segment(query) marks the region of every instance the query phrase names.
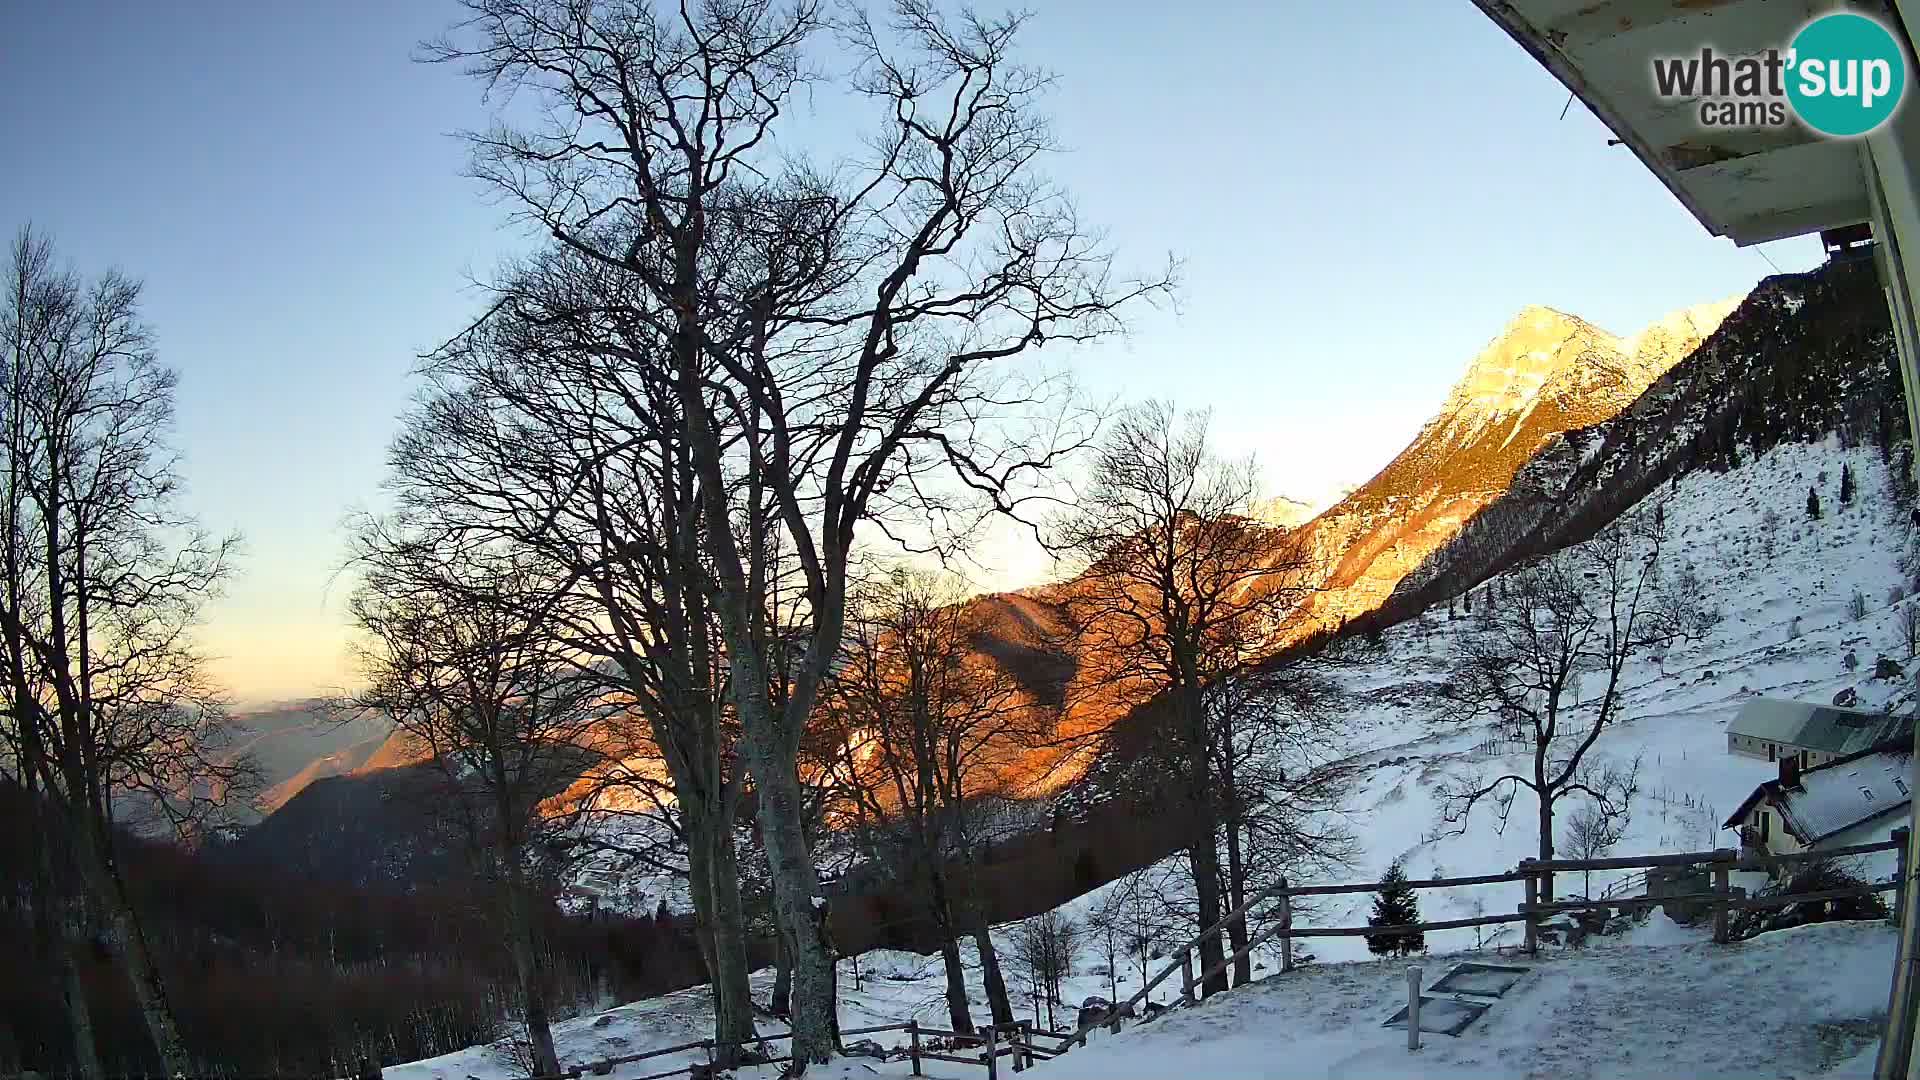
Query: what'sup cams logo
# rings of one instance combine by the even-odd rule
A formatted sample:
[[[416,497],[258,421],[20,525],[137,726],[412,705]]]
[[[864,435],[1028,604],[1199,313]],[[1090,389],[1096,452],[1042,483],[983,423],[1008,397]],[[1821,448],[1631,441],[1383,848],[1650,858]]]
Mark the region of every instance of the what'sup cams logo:
[[[1755,55],[1727,56],[1705,46],[1697,55],[1653,59],[1654,88],[1659,98],[1695,105],[1700,126],[1713,129],[1785,127],[1792,116],[1817,133],[1840,138],[1869,134],[1889,119],[1898,108],[1906,88],[1908,69],[1906,54],[1896,34],[1875,18],[1852,12],[1839,12],[1819,17],[1802,27],[1785,50],[1767,49]]]

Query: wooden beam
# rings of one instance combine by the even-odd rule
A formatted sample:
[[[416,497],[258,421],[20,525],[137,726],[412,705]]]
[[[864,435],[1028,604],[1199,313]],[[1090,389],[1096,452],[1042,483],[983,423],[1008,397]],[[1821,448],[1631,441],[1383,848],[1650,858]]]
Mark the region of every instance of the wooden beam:
[[[1660,153],[1671,166],[1681,172],[1749,158],[1798,147],[1817,141],[1806,129],[1797,124],[1790,124],[1784,128],[1701,132],[1695,137],[1672,143],[1661,148]]]
[[[1547,37],[1557,48],[1572,44],[1592,43],[1630,34],[1732,5],[1739,0],[1611,0],[1607,2],[1590,4],[1548,25],[1545,30]]]

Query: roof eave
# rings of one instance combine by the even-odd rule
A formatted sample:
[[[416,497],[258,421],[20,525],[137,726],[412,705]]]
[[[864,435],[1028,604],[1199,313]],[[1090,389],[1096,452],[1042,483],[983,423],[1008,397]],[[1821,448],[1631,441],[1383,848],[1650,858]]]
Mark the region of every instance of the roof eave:
[[[1751,231],[1755,239],[1743,239],[1731,228],[1723,225],[1681,184],[1670,163],[1638,134],[1630,123],[1612,109],[1570,62],[1547,42],[1545,33],[1535,27],[1506,0],[1472,0],[1476,5],[1517,43],[1583,102],[1672,194],[1693,217],[1713,235],[1733,237],[1740,244],[1757,243],[1805,232],[1805,228],[1776,233],[1773,223],[1755,223]]]

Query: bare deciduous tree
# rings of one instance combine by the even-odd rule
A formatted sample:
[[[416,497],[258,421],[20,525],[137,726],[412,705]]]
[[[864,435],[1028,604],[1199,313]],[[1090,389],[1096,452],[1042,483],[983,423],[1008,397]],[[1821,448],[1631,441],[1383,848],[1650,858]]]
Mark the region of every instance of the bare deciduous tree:
[[[556,641],[554,608],[570,600],[565,581],[555,581],[511,552],[444,552],[431,530],[424,535],[401,524],[368,523],[357,539],[356,563],[365,574],[349,608],[366,640],[360,655],[369,686],[350,702],[355,710],[375,710],[406,735],[440,775],[449,813],[485,881],[489,882],[515,971],[535,1076],[560,1072],[552,1036],[541,951],[534,935],[536,879],[529,867],[539,856],[547,819],[540,808],[586,769],[595,724],[605,714],[599,681],[584,677]]]
[[[842,660],[823,698],[841,799],[895,848],[908,880],[924,890],[927,909],[941,940],[950,1018],[956,1031],[972,1031],[959,944],[963,934],[985,932],[984,918],[965,884],[950,881],[950,865],[964,858],[968,838],[967,817],[978,798],[1007,791],[1024,751],[1052,735],[1048,714],[1024,694],[1014,678],[974,647],[979,629],[957,585],[905,568],[882,574],[860,591]],[[1011,1011],[991,948],[982,951],[995,1022],[1010,1022]]]
[[[50,243],[25,230],[15,244],[0,319],[8,364],[0,394],[5,426],[4,559],[0,620],[5,653],[5,730],[14,757],[60,822],[43,853],[43,900],[61,908],[69,953],[82,928],[69,921],[62,883],[77,879],[91,908],[102,915],[165,1073],[191,1071],[159,971],[115,860],[116,825],[131,811],[177,827],[190,827],[218,802],[246,792],[253,775],[245,758],[232,755],[223,700],[206,678],[190,632],[202,606],[224,583],[236,540],[210,538],[177,505],[179,479],[169,437],[177,378],[157,357],[153,336],[140,314],[140,283],[113,272],[88,282],[56,267]],[[65,997],[81,1068],[98,1073],[83,997],[70,979]]]
[[[1609,806],[1597,803],[1587,803],[1578,808],[1568,818],[1566,836],[1566,850],[1576,859],[1589,860],[1602,858],[1623,837],[1629,818],[1629,808],[1625,806]],[[1583,898],[1591,898],[1591,870],[1583,871]]]
[[[1179,415],[1170,404],[1156,402],[1133,407],[1116,419],[1098,454],[1087,489],[1073,511],[1057,522],[1054,544],[1082,559],[1085,567],[1066,601],[1088,672],[1083,681],[1140,703],[1161,696],[1172,712],[1169,758],[1175,765],[1174,789],[1189,827],[1187,849],[1197,896],[1197,921],[1204,930],[1223,916],[1219,852],[1221,808],[1215,783],[1216,726],[1206,708],[1207,689],[1249,669],[1302,598],[1304,559],[1289,546],[1282,531],[1263,525],[1251,515],[1257,480],[1251,461],[1223,461],[1209,446],[1205,413]],[[1201,966],[1212,970],[1226,956],[1218,936],[1209,934],[1200,943]],[[1205,980],[1206,994],[1228,988],[1223,970]]]
[[[1106,254],[1080,225],[1068,200],[1037,178],[1033,162],[1053,144],[1036,102],[1049,81],[1011,58],[1021,19],[949,18],[925,0],[898,0],[886,29],[855,13],[842,29],[859,69],[845,87],[882,117],[869,159],[829,172],[800,164],[776,138],[778,122],[797,89],[815,82],[808,51],[825,24],[812,1],[731,0],[675,9],[570,0],[467,0],[470,18],[426,56],[464,64],[489,87],[513,87],[539,100],[543,124],[474,135],[474,172],[560,245],[625,275],[648,299],[621,308],[660,348],[642,361],[676,397],[679,440],[694,464],[701,547],[712,576],[743,760],[752,776],[779,921],[796,942],[794,1045],[797,1068],[831,1057],[832,969],[815,910],[817,878],[805,837],[797,755],[821,682],[839,650],[856,526],[914,511],[936,525],[1016,505],[1018,487],[1079,440],[1075,427],[1047,429],[1063,438],[1009,450],[1005,418],[1049,397],[1049,388],[1016,378],[999,363],[1050,341],[1083,341],[1118,330],[1117,306],[1163,288],[1164,279],[1116,284]],[[796,656],[768,629],[776,557],[797,566],[808,637]]]
[[[1224,905],[1236,909],[1283,876],[1298,881],[1348,865],[1357,842],[1338,813],[1356,777],[1356,766],[1344,762],[1347,730],[1338,687],[1301,663],[1255,668],[1217,680],[1203,695],[1212,730],[1210,754],[1221,815]],[[1228,922],[1228,947],[1239,954],[1251,939],[1247,916]],[[1233,968],[1236,986],[1251,981],[1251,955],[1242,955]],[[1254,911],[1254,919],[1275,917],[1278,913]]]
[[[1457,636],[1453,695],[1463,708],[1459,719],[1491,718],[1517,732],[1531,749],[1529,770],[1446,784],[1441,789],[1444,820],[1462,829],[1473,808],[1490,799],[1503,828],[1518,790],[1530,791],[1536,799],[1539,859],[1551,860],[1555,851],[1554,816],[1557,801],[1568,795],[1584,795],[1610,815],[1623,812],[1636,791],[1638,764],[1604,764],[1589,755],[1605,734],[1622,719],[1623,676],[1628,662],[1676,633],[1659,580],[1665,516],[1651,509],[1625,514],[1588,541],[1540,557],[1510,577],[1511,588],[1497,613]],[[1599,693],[1582,696],[1582,682],[1589,677],[1599,680]],[[1543,900],[1552,898],[1552,878],[1546,877]]]
[[[1056,1012],[1062,1005],[1062,989],[1065,979],[1072,975],[1082,944],[1083,927],[1073,919],[1055,910],[1025,920],[1014,929],[1012,947],[1014,957],[1024,970],[1032,993],[1036,1024],[1041,1023],[1043,1005],[1045,1010],[1045,1024],[1050,1029],[1056,1028]]]
[[[504,276],[495,308],[423,361],[428,388],[391,449],[390,493],[447,550],[502,544],[565,580],[574,599],[551,612],[552,630],[581,660],[582,674],[598,679],[632,706],[605,719],[606,760],[587,799],[598,811],[583,823],[590,838],[650,832],[671,840],[669,852],[613,844],[624,854],[687,878],[715,1006],[716,1061],[729,1065],[755,1033],[747,976],[747,919],[741,901],[735,830],[747,780],[738,756],[738,724],[727,700],[727,656],[710,595],[714,583],[700,547],[702,509],[672,390],[650,374],[660,347],[644,326],[623,315],[647,302],[626,276],[570,249],[529,258]],[[609,828],[613,816],[648,818],[658,829]]]

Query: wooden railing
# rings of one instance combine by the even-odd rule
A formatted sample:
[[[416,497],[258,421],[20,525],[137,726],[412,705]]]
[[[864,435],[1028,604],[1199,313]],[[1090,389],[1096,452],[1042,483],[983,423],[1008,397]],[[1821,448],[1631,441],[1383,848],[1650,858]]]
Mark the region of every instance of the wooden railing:
[[[1524,922],[1526,951],[1537,952],[1543,921],[1552,914],[1615,908],[1631,903],[1702,903],[1712,906],[1715,942],[1728,942],[1731,912],[1895,890],[1894,919],[1902,919],[1900,884],[1908,878],[1906,831],[1903,827],[1889,841],[1778,855],[1743,855],[1731,849],[1615,858],[1525,860],[1512,872],[1458,877],[1407,880],[1404,887],[1417,890],[1474,886],[1523,881],[1526,897],[1515,912],[1419,923],[1394,929],[1412,933]],[[1371,926],[1293,928],[1292,899],[1298,897],[1378,892],[1383,882],[1290,886],[1282,879],[1229,912],[1205,932],[1195,935],[1171,954],[1173,960],[1124,1003],[1113,1006],[1094,1024],[1081,1030],[1074,1041],[1083,1045],[1093,1027],[1104,1026],[1118,1032],[1121,1019],[1132,1014],[1153,990],[1178,970],[1182,973],[1182,1002],[1195,1003],[1196,989],[1258,948],[1279,939],[1282,973],[1293,969],[1293,939],[1379,935],[1382,929]],[[1898,852],[1899,869],[1892,881],[1813,893],[1760,897],[1736,896],[1729,881],[1732,871],[1767,871],[1801,862],[1865,855],[1889,850]],[[1541,902],[1542,884],[1555,874],[1618,869],[1644,870],[1654,867],[1689,867],[1702,865],[1712,868],[1715,881],[1710,892],[1645,898],[1617,896],[1546,903]],[[1217,934],[1267,900],[1279,903],[1279,918],[1240,949],[1195,975],[1193,958],[1202,941]]]
[[[1407,889],[1424,890],[1524,882],[1525,898],[1515,912],[1412,924],[1387,931],[1424,932],[1524,922],[1526,951],[1537,952],[1544,921],[1553,914],[1667,903],[1704,904],[1712,908],[1714,941],[1729,942],[1731,912],[1895,891],[1894,920],[1904,919],[1902,884],[1910,874],[1905,827],[1888,841],[1779,855],[1742,854],[1731,849],[1595,859],[1523,860],[1515,870],[1502,873],[1405,881]],[[1102,1025],[1117,1033],[1122,1018],[1133,1014],[1153,990],[1180,971],[1182,1003],[1195,1004],[1198,988],[1256,950],[1278,939],[1282,972],[1293,970],[1293,939],[1379,935],[1383,929],[1371,926],[1295,928],[1292,924],[1294,898],[1379,892],[1382,882],[1292,886],[1283,878],[1236,906],[1207,930],[1189,939],[1171,954],[1172,960],[1125,1002],[1110,1006],[1100,1017],[1072,1032],[1051,1031],[1022,1021],[965,1033],[922,1026],[914,1021],[842,1030],[843,1037],[891,1032],[906,1032],[913,1075],[920,1076],[924,1059],[985,1067],[989,1080],[998,1080],[999,1061],[1006,1057],[1016,1072],[1086,1044],[1091,1032]],[[1797,863],[1865,855],[1891,850],[1897,852],[1898,871],[1890,881],[1808,893],[1750,897],[1735,893],[1729,878],[1734,871],[1770,871]],[[1554,875],[1599,870],[1641,870],[1662,868],[1709,867],[1714,881],[1708,892],[1643,897],[1607,896],[1596,899],[1541,901],[1542,884]],[[708,1060],[632,1079],[659,1080],[710,1069],[718,1043],[708,1039],[582,1064],[532,1080],[570,1080],[609,1075],[618,1066],[690,1051],[704,1051]],[[1202,942],[1270,900],[1278,905],[1278,917],[1240,948],[1195,975],[1193,958]],[[788,1032],[740,1042],[745,1048],[792,1039]],[[978,1053],[948,1053],[956,1042],[980,1048]],[[756,1058],[757,1063],[790,1062],[790,1055]],[[922,1038],[946,1040],[939,1050],[923,1045]]]
[[[922,1062],[929,1060],[984,1067],[989,1080],[997,1080],[1000,1060],[1007,1057],[1016,1072],[1064,1053],[1072,1046],[1076,1034],[1039,1028],[1026,1021],[984,1027],[975,1032],[961,1032],[925,1026],[912,1021],[840,1030],[841,1038],[900,1031],[908,1036],[906,1049],[911,1065],[911,1075],[922,1076]],[[706,1039],[576,1065],[556,1073],[537,1075],[529,1080],[581,1080],[588,1077],[610,1075],[616,1067],[693,1051],[702,1051],[708,1060],[641,1076],[631,1080],[659,1080],[711,1070],[719,1041]],[[760,1036],[734,1044],[744,1048],[754,1048],[793,1038],[790,1032]],[[792,1054],[780,1056],[752,1055],[752,1064],[776,1064],[792,1061]],[[980,1047],[977,1054],[951,1053],[956,1042]],[[922,1043],[923,1039],[945,1041],[938,1049]],[[1039,1041],[1043,1038],[1058,1040],[1055,1046],[1047,1046]]]

